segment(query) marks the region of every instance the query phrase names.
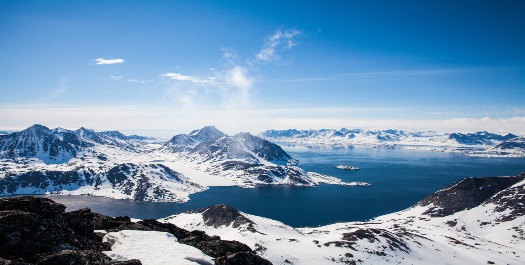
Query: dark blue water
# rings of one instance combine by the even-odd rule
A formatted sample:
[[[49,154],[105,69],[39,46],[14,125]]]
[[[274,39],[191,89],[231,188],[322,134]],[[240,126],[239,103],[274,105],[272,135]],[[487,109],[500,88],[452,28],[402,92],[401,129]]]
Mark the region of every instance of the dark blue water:
[[[488,158],[470,157],[454,153],[389,149],[380,149],[364,147],[331,149],[282,146],[285,150],[300,161],[300,165],[303,169],[337,177],[349,182],[354,181],[362,181],[370,183],[371,187],[361,187],[326,185],[314,187],[267,186],[248,189],[233,187],[213,187],[206,191],[192,195],[190,202],[182,204],[170,203],[152,203],[84,196],[52,196],[58,201],[67,205],[70,210],[86,207],[90,207],[95,211],[115,216],[126,215],[137,218],[159,218],[184,211],[221,203],[229,204],[245,212],[278,220],[295,227],[316,226],[345,221],[364,221],[380,215],[404,209],[436,191],[462,178],[469,177],[516,175],[525,171],[525,158]],[[340,164],[353,165],[362,169],[357,171],[347,171],[334,168]]]

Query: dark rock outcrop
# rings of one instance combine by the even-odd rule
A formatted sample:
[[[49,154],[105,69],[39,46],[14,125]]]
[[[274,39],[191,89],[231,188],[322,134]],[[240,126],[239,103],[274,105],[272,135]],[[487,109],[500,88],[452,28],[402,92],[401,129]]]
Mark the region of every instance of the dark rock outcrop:
[[[185,238],[179,239],[179,242],[185,244],[195,247],[201,250],[205,254],[215,258],[218,258],[226,255],[233,254],[240,252],[252,252],[251,248],[244,244],[237,241],[222,240],[217,236],[210,237],[202,231],[195,230],[191,232],[190,236]]]
[[[75,264],[98,265],[108,264],[111,262],[111,258],[99,251],[85,250],[63,250],[54,252],[41,254],[37,255],[35,259],[37,265],[55,265],[59,264],[68,265],[68,264],[75,265]]]
[[[492,203],[498,206],[494,209],[498,212],[503,212],[507,211],[507,213],[496,220],[502,222],[510,221],[520,216],[525,215],[525,185],[517,185],[498,193],[494,196],[484,202],[487,203]],[[521,173],[520,176],[525,180],[525,173]]]
[[[463,179],[455,183],[450,186],[431,195],[420,201],[417,205],[424,206],[430,206],[428,210],[423,214],[427,214],[433,217],[441,217],[450,215],[460,211],[473,208],[481,204],[499,192],[500,192],[525,179],[524,174],[514,177],[497,177],[469,178]]]
[[[46,198],[25,196],[27,197],[0,198],[0,252],[1,264],[111,264],[111,259],[101,252],[110,249],[110,245],[101,242],[101,237],[94,232],[96,214],[92,213],[90,209],[82,209],[70,212],[64,212],[65,206]]]
[[[240,265],[251,264],[264,265],[268,265],[272,264],[272,263],[262,258],[251,252],[240,252],[238,253],[232,254],[217,258],[215,261],[215,265]]]
[[[240,213],[237,209],[225,204],[217,205],[199,209],[193,211],[191,212],[198,213],[202,213],[203,218],[207,226],[212,226],[216,228],[222,226],[227,226],[232,225],[233,228],[236,228],[243,224],[253,224],[253,221],[240,214]]]
[[[210,236],[201,231],[188,231],[169,223],[162,223],[156,220],[148,219],[132,223],[129,217],[123,216],[115,218],[92,212],[87,208],[65,213],[65,206],[46,198],[25,196],[25,197],[0,198],[0,264],[24,265],[29,264],[40,264],[44,265],[57,264],[107,264],[138,265],[142,263],[137,260],[114,262],[101,251],[112,249],[109,243],[102,243],[103,233],[94,233],[94,229],[111,231],[130,230],[159,231],[173,234],[180,242],[197,248],[207,255],[216,258],[216,264],[271,264],[270,262],[256,255],[250,247],[237,241],[222,240],[219,236]],[[232,207],[224,205],[220,205],[209,208],[206,215],[211,225],[251,222]]]
[[[44,216],[48,216],[65,212],[66,206],[55,202],[49,199],[37,197],[29,197],[22,197],[6,198],[0,199],[0,210],[4,211],[11,210],[19,210],[36,214]]]

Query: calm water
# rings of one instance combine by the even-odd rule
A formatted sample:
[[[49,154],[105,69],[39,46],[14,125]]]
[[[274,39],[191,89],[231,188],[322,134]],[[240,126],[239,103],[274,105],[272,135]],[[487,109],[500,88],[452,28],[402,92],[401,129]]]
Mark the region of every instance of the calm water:
[[[329,185],[322,185],[315,187],[268,186],[249,189],[234,187],[213,187],[206,191],[192,195],[190,202],[182,204],[170,203],[152,203],[84,196],[53,196],[54,199],[68,206],[68,211],[89,206],[95,211],[114,216],[125,215],[137,218],[159,218],[196,208],[222,203],[229,204],[245,212],[278,220],[295,227],[316,226],[345,221],[364,221],[383,214],[389,213],[407,208],[426,196],[462,178],[469,177],[515,175],[525,171],[525,158],[486,158],[470,157],[458,154],[448,153],[391,149],[378,149],[364,147],[329,149],[282,145],[284,149],[300,161],[300,165],[303,169],[338,177],[346,181],[364,181],[373,185],[369,187],[356,187]],[[334,168],[340,164],[353,165],[362,169],[357,171],[347,171]]]

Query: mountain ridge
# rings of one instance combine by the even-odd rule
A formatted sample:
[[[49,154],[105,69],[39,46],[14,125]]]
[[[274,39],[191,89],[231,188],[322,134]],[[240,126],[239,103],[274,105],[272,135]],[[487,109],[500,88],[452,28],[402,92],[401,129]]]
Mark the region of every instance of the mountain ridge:
[[[73,131],[61,128],[51,129],[41,125],[33,125],[25,130],[11,134],[0,136],[0,161],[2,165],[0,172],[0,195],[33,194],[84,194],[121,199],[186,202],[191,194],[206,190],[208,186],[238,186],[250,188],[260,185],[282,185],[315,186],[321,183],[362,186],[368,184],[357,182],[346,183],[336,178],[302,170],[294,165],[298,162],[277,145],[248,133],[241,133],[230,137],[211,125],[193,131],[188,135],[177,135],[163,145],[131,140],[123,134],[117,131],[99,132],[83,127]]]
[[[275,142],[310,145],[341,146],[361,145],[385,148],[393,148],[438,151],[444,151],[457,152],[472,156],[505,157],[525,157],[525,145],[522,137],[510,133],[503,135],[483,131],[472,133],[439,133],[434,131],[412,132],[394,129],[380,130],[373,130],[351,129],[343,128],[339,130],[332,129],[308,130],[287,129],[283,130],[268,130],[259,134],[260,137]]]

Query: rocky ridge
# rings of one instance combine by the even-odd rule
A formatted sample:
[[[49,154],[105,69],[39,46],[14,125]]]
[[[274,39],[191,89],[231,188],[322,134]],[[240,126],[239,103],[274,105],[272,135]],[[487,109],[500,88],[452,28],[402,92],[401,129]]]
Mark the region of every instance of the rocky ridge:
[[[106,253],[111,253],[112,242],[108,238],[109,234],[124,230],[157,231],[171,234],[176,237],[179,243],[195,247],[215,260],[215,264],[272,264],[255,254],[250,247],[237,241],[223,240],[217,236],[209,236],[201,231],[189,231],[167,223],[161,223],[155,220],[144,220],[132,223],[129,217],[111,217],[91,212],[88,208],[70,212],[65,212],[65,206],[54,202],[50,199],[37,197],[0,198],[0,264],[121,264],[133,265],[142,264],[139,260],[113,261]],[[110,233],[104,232],[100,230],[105,230]]]

